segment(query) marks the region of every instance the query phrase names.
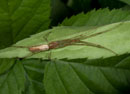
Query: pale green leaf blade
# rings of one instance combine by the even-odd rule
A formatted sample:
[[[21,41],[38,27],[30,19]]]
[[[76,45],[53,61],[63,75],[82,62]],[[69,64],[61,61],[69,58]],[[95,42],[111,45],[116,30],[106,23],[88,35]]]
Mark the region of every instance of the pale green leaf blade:
[[[130,51],[129,45],[130,41],[129,33],[130,27],[129,28],[130,23],[128,20],[127,22],[111,24],[109,25],[89,29],[85,27],[59,27],[49,30],[45,32],[42,32],[38,34],[31,36],[31,37],[24,40],[18,42],[16,45],[21,46],[33,46],[43,44],[47,44],[43,38],[47,33],[52,31],[48,38],[49,42],[59,40],[70,38],[77,36],[81,34],[88,35],[88,36],[94,34],[94,33],[104,31],[113,28],[113,29],[108,32],[102,34],[88,39],[83,40],[86,41],[94,43],[99,44],[112,50],[118,54],[119,55],[127,53],[129,53]],[[87,58],[91,59],[103,57],[105,58],[108,57],[115,56],[114,54],[106,50],[88,46],[78,46],[74,45],[76,46],[69,46],[52,50],[51,51],[51,57],[52,59],[55,58],[61,59],[66,58],[70,59],[79,58]],[[7,48],[0,51],[0,58],[12,58],[17,57],[21,58],[24,57],[33,58],[37,58],[48,59],[48,58],[50,51],[47,51],[34,54],[32,56],[28,56],[32,53],[27,49],[29,48],[23,48],[9,47],[11,48]],[[69,32],[66,32],[67,31]]]

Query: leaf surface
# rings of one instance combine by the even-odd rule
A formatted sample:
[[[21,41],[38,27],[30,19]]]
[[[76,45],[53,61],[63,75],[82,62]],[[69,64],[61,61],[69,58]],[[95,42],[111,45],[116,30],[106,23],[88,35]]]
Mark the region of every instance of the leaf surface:
[[[0,94],[22,94],[23,90],[24,92],[25,86],[25,75],[23,67],[21,63],[22,62],[16,62],[16,63],[12,69],[11,68],[9,72],[8,70],[8,72],[1,75],[0,76]],[[7,63],[12,63],[10,62],[9,62]]]
[[[125,65],[126,62],[125,59],[130,57],[129,56],[128,54],[127,56],[123,56],[111,58],[95,60],[90,60],[82,62],[68,62],[64,61],[54,60],[52,62],[48,63],[45,70],[45,74],[44,83],[47,94],[98,94],[96,93],[105,94],[121,94],[128,93],[130,88],[130,66],[129,69],[127,65]],[[117,66],[121,63],[120,60],[123,61],[121,66]],[[111,62],[112,59],[116,61]],[[129,62],[126,63],[129,63],[130,64]]]
[[[44,72],[44,68],[47,62],[45,61],[33,59],[25,60],[20,60],[22,61],[11,59],[1,59],[2,62],[0,62],[1,63],[0,68],[0,94],[23,94],[21,93],[28,94],[45,94],[43,83],[42,80],[43,82]],[[6,65],[6,68],[5,65],[3,63],[7,64]]]
[[[24,70],[25,68],[27,78],[26,89],[24,92],[24,94],[45,94],[45,92],[42,80],[43,80],[44,74],[44,68],[47,62],[45,61],[40,60],[36,59],[28,59],[30,60],[25,60],[21,61],[23,62]]]
[[[104,8],[106,9],[100,9],[96,11],[97,10],[93,10],[87,13],[88,14],[81,13],[77,15],[70,17],[72,18],[67,18],[63,21],[61,25],[64,26],[88,26],[86,27],[93,26],[100,26],[109,24],[118,22],[122,21],[126,21],[130,20],[130,11],[126,11],[121,9],[114,9],[110,11],[108,8]]]
[[[4,59],[0,59],[0,74],[2,74],[6,72],[12,67],[15,62],[15,60],[13,59],[8,59],[2,58]]]
[[[43,36],[47,36],[45,35],[49,33],[48,32],[51,32],[48,38],[49,42],[54,41],[61,40],[65,39],[70,38],[81,35],[81,34],[89,36],[90,35],[107,30],[111,30],[110,31],[94,37],[88,39],[84,39],[84,41],[91,42],[97,44],[99,44],[112,50],[118,54],[119,55],[127,53],[129,53],[130,49],[128,45],[129,45],[130,41],[129,33],[130,27],[129,28],[130,23],[128,20],[127,22],[117,23],[99,27],[92,28],[80,27],[59,27],[52,29],[46,31],[46,32],[42,32],[38,34],[31,36],[31,37],[18,42],[14,45],[21,46],[32,46],[44,44],[47,44],[43,38]],[[29,48],[20,48],[12,47],[4,49],[0,51],[0,58],[12,58],[16,57],[23,58],[21,57],[33,58],[37,58],[48,59],[49,55],[50,51],[51,52],[51,59],[57,58],[58,59],[69,58],[67,59],[83,58],[87,58],[91,59],[103,57],[104,58],[108,57],[115,56],[114,54],[106,50],[97,48],[98,47],[84,46],[75,45],[73,46],[69,46],[61,48],[56,49],[49,51],[42,52],[31,55],[33,56],[28,56],[32,53],[27,49]],[[69,32],[66,32],[67,31]]]

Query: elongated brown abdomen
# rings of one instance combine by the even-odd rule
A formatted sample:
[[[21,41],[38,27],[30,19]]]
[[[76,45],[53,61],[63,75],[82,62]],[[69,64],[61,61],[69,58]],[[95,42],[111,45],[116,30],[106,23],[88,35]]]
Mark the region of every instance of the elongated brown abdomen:
[[[55,41],[48,44],[49,48],[49,49],[53,49],[65,47],[71,45],[80,41],[79,39],[75,39],[71,40],[73,39],[69,40],[71,39],[65,39],[67,40]]]
[[[50,49],[54,49],[59,48],[59,42],[57,41],[53,42],[52,42],[48,44],[49,48]]]

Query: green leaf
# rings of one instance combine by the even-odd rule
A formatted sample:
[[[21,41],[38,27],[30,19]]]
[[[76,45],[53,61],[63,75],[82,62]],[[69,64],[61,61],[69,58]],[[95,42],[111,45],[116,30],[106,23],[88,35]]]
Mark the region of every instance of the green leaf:
[[[130,5],[130,1],[128,0],[119,0],[121,1],[129,5]]]
[[[23,94],[21,93],[26,94],[44,94],[45,92],[43,84],[44,68],[47,62],[47,61],[38,60],[34,59],[24,60],[18,61],[17,59],[17,61],[13,59],[3,59],[0,63],[2,63],[3,65],[0,66],[0,73],[2,72],[2,74],[0,74],[0,90],[0,94]],[[3,63],[7,64],[6,65],[6,68],[5,66]],[[12,64],[14,65],[10,67],[11,64]],[[4,70],[4,74],[3,72]],[[6,69],[6,72],[5,70]]]
[[[26,72],[27,79],[26,90],[25,89],[24,94],[45,94],[44,88],[42,80],[43,80],[44,72],[44,68],[47,62],[45,61],[38,60],[34,59],[30,59],[28,60],[24,60],[22,61],[23,63],[24,68]]]
[[[97,10],[93,10],[87,13],[88,14],[81,13],[75,16],[73,16],[70,18],[69,19],[67,18],[63,21],[61,25],[64,26],[89,26],[87,27],[92,26],[99,26],[113,23],[122,21],[126,21],[130,20],[130,11],[125,11],[121,9],[115,9],[111,11],[110,10],[106,8],[107,9],[100,9],[96,11]]]
[[[0,74],[4,74],[2,73],[6,72],[12,67],[15,62],[15,60],[13,59],[0,59]]]
[[[129,92],[130,86],[130,67],[128,69],[128,66],[123,63],[126,63],[125,59],[128,58],[130,58],[128,54],[127,56],[119,56],[112,59],[116,61],[112,61],[111,62],[112,58],[109,58],[101,60],[102,59],[96,60],[88,60],[84,62],[81,63],[60,61],[59,60],[55,60],[47,64],[45,71],[44,83],[46,92],[46,94],[99,94],[97,93],[104,94],[125,94]],[[120,60],[123,61],[122,64],[123,65],[119,67],[118,65],[120,64]],[[129,62],[127,62],[130,66],[130,60]],[[97,63],[94,63],[95,62]]]
[[[47,62],[45,61],[43,61],[39,59],[30,59],[28,60],[29,59],[21,61],[23,62],[23,65],[26,70],[27,75],[28,73],[29,79],[30,79],[34,81],[34,80],[38,82],[41,82],[43,77],[44,69],[45,66]],[[35,76],[36,75],[38,76]]]
[[[43,40],[43,36],[47,36],[45,35],[52,31],[48,37],[49,42],[54,41],[66,39],[81,35],[81,34],[89,36],[90,35],[107,30],[111,30],[109,32],[96,36],[93,37],[88,39],[84,39],[84,41],[86,41],[94,43],[99,44],[112,50],[118,54],[119,55],[127,53],[129,53],[130,51],[129,45],[130,41],[129,33],[130,27],[130,22],[129,21],[125,22],[117,23],[99,27],[94,28],[78,27],[59,27],[52,29],[45,31],[47,32],[43,32],[34,35],[29,38],[22,40],[15,44],[17,46],[33,46],[42,44],[46,44],[45,40],[44,42]],[[52,50],[51,51],[51,59],[57,58],[58,59],[69,58],[67,59],[83,58],[87,58],[91,59],[103,57],[104,58],[108,57],[115,56],[114,54],[106,50],[97,48],[98,47],[84,46],[75,45],[73,46],[69,46]],[[0,58],[12,58],[16,57],[23,58],[21,57],[32,58],[37,58],[48,59],[50,51],[40,52],[41,53],[32,54],[32,56],[29,56],[32,52],[29,51],[28,48],[20,48],[14,47],[10,47],[0,51]],[[69,32],[66,32],[67,31]]]
[[[1,75],[0,76],[0,94],[22,94],[23,90],[24,92],[25,86],[25,76],[24,69],[21,63],[22,62],[16,62],[16,63],[12,69],[9,69],[11,70],[6,73]],[[10,62],[9,62],[7,63],[12,63]]]
[[[2,48],[8,46],[13,43],[19,40],[29,36],[29,35],[40,32],[48,28],[50,22],[49,18],[50,14],[50,0],[0,0],[0,44]]]

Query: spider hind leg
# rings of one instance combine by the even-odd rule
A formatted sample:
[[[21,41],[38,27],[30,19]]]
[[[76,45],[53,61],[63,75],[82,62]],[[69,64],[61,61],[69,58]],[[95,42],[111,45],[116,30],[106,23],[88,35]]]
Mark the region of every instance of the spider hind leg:
[[[83,46],[87,45],[85,46],[90,46],[99,48],[104,49],[116,55],[119,55],[117,53],[112,50],[101,45],[89,42],[81,41],[77,43],[82,43],[80,44],[72,44],[75,45],[85,45]]]

